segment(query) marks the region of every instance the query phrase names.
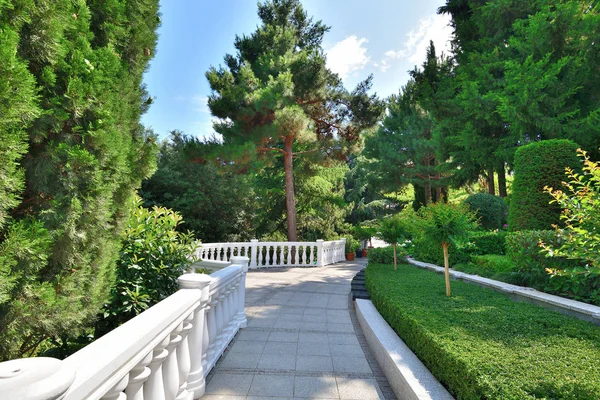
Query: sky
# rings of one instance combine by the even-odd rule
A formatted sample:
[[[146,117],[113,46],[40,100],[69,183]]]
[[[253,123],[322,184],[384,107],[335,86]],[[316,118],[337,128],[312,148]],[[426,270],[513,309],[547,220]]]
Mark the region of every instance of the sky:
[[[178,129],[189,135],[201,137],[213,135],[212,122],[206,99],[211,91],[204,74],[212,66],[218,67],[227,53],[236,54],[233,44],[236,35],[251,34],[259,24],[256,0],[161,0],[161,25],[156,53],[143,79],[154,101],[147,114],[143,115],[142,122],[153,129],[161,138],[166,138],[171,130]],[[408,71],[423,63],[429,41],[433,39],[438,54],[449,52],[451,32],[448,16],[437,15],[437,9],[446,2],[442,0],[401,1],[393,0],[301,0],[309,16],[322,21],[332,29],[325,35],[323,44],[329,68],[340,75],[347,89],[352,90],[358,83],[373,74],[373,89],[381,98],[396,93],[409,80]]]

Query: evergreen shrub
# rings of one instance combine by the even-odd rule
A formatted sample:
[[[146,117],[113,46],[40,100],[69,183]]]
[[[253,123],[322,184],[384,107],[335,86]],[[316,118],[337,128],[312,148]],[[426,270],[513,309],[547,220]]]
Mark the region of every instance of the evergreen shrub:
[[[508,209],[506,204],[502,198],[491,194],[483,193],[477,193],[469,196],[465,201],[471,211],[475,213],[482,228],[489,230],[502,229],[505,222]]]
[[[387,264],[392,265],[394,262],[394,254],[392,246],[387,246],[385,247],[377,248],[373,248],[369,250],[369,263],[382,264]],[[397,259],[398,263],[404,263],[407,255],[409,255],[405,247],[401,245],[396,248],[397,255]]]
[[[115,286],[112,288],[110,300],[104,305],[103,314],[96,326],[96,336],[100,336],[139,314],[178,290],[177,278],[182,275],[193,261],[188,258],[193,252],[197,242],[190,233],[183,233],[176,230],[183,218],[177,213],[167,208],[155,207],[148,209],[141,206],[142,200],[136,197],[132,213],[127,223],[123,237],[123,243],[117,263],[117,277]]]
[[[547,186],[558,188],[565,177],[565,169],[568,167],[574,170],[580,170],[581,166],[577,154],[578,144],[568,140],[544,140],[526,145],[518,149],[515,154],[514,167],[514,181],[513,181],[511,202],[509,210],[508,223],[510,230],[514,231],[525,230],[540,230],[551,229],[553,224],[560,224],[560,218],[561,208],[555,203],[550,204],[552,198],[543,188]]]

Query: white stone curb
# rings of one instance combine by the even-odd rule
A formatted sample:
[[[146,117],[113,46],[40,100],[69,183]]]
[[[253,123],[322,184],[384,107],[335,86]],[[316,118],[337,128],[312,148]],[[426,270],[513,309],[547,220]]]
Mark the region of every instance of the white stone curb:
[[[398,399],[417,400],[449,400],[453,398],[416,356],[397,335],[378,312],[370,300],[356,299],[355,304],[356,313],[364,335],[371,350],[384,373],[393,391]]]
[[[550,294],[544,293],[532,288],[523,287],[457,271],[450,269],[450,274],[453,278],[474,283],[481,286],[491,288],[508,294],[519,300],[530,302],[562,313],[568,315],[600,325],[600,307]],[[418,261],[408,257],[406,261],[413,265],[440,273],[444,273],[444,268],[433,264]]]

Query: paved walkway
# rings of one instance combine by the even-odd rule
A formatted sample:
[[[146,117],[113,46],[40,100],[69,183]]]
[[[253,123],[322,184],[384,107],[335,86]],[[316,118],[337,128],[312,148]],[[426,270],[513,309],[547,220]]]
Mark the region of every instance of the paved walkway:
[[[281,268],[250,271],[247,276],[246,310],[248,318],[248,327],[241,330],[207,379],[206,400],[268,399],[354,399],[359,400],[382,399],[395,399],[385,378],[369,351],[357,321],[349,295],[351,278],[365,265],[365,259],[358,259],[357,262],[337,264],[319,268]]]

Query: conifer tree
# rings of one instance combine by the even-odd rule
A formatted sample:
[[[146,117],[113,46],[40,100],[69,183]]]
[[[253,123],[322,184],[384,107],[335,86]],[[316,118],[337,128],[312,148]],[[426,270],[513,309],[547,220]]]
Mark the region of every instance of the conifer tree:
[[[11,110],[0,123],[0,137],[16,140],[9,169],[9,190],[2,189],[0,196],[11,195],[4,224],[0,226],[0,359],[32,355],[44,340],[66,334],[77,335],[92,323],[109,293],[113,280],[123,221],[128,215],[131,197],[143,178],[152,171],[155,148],[152,138],[139,123],[140,116],[150,102],[141,84],[143,74],[155,46],[158,17],[158,0],[140,0],[133,2],[114,0],[40,0],[34,1],[0,1],[1,68],[7,60],[15,66],[10,80],[0,82],[0,96],[9,96]],[[19,187],[19,170],[24,171],[25,184]]]
[[[258,156],[265,158],[270,154],[282,156],[284,161],[288,241],[297,241],[296,206],[294,188],[293,159],[302,156],[317,161],[324,158],[343,155],[350,145],[357,143],[361,131],[373,125],[381,112],[381,105],[375,96],[367,94],[371,84],[370,78],[361,83],[351,93],[345,90],[338,75],[327,69],[325,55],[321,46],[324,34],[330,29],[320,21],[315,22],[308,17],[299,0],[275,0],[258,4],[258,14],[262,24],[249,36],[236,37],[235,46],[237,54],[225,56],[225,67],[211,68],[206,74],[212,90],[209,103],[212,114],[221,120],[215,124],[216,131],[222,134],[226,145],[231,149],[236,149],[231,157],[237,162],[247,162]]]

